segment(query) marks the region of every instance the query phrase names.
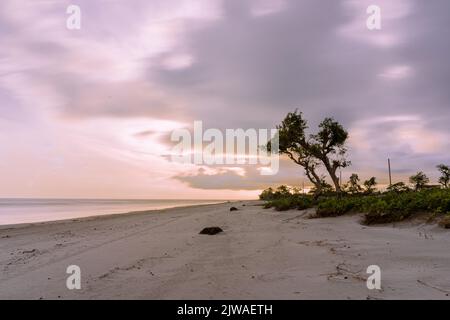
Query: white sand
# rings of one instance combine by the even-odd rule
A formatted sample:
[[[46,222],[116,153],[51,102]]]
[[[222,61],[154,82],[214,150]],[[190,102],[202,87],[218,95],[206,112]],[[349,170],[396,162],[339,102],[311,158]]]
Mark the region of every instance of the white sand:
[[[450,232],[431,224],[422,223],[366,227],[358,223],[359,216],[319,219],[305,219],[312,211],[277,212],[263,209],[254,202],[235,203],[177,208],[145,213],[108,216],[77,220],[0,228],[0,299],[98,299],[102,298],[165,299],[396,299],[449,299],[450,287]],[[367,265],[380,265],[382,273],[382,290],[368,290],[365,282]],[[81,267],[82,289],[70,291],[66,287],[66,267],[73,264]],[[197,234],[201,229],[208,226],[218,226],[224,229],[223,233],[213,236]],[[231,205],[238,207],[239,211],[229,212]]]

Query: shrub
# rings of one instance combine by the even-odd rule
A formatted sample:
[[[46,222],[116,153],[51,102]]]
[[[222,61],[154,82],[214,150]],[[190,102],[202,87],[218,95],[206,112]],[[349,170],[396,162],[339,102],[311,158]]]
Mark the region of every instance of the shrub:
[[[268,201],[278,199],[282,199],[288,197],[292,195],[291,190],[290,188],[284,185],[280,185],[275,191],[270,187],[264,190],[259,196],[260,200],[264,200]]]
[[[276,199],[269,201],[265,204],[264,208],[270,208],[274,207],[278,211],[284,211],[294,209],[303,210],[312,207],[313,204],[312,197],[298,194],[294,194],[283,198]]]
[[[431,212],[437,214],[450,214],[450,189],[424,189],[417,192],[402,192],[392,191],[381,194],[365,195],[361,194],[357,195],[338,197],[334,195],[330,196],[323,196],[314,201],[313,197],[296,193],[283,196],[279,196],[272,200],[266,202],[265,208],[270,208],[274,207],[277,211],[283,211],[291,209],[306,209],[317,205],[317,217],[333,217],[343,215],[350,212],[356,212],[365,213],[363,223],[369,224],[395,222],[404,220],[419,212]]]
[[[355,207],[355,203],[353,199],[349,197],[339,198],[334,197],[330,198],[321,199],[318,204],[317,209],[316,215],[320,217],[333,217],[342,215],[350,211]]]
[[[394,184],[393,184],[388,187],[387,186],[387,191],[391,192],[395,192],[398,193],[410,191],[410,188],[403,182],[399,182]]]
[[[450,213],[450,192],[445,189],[431,189],[418,192],[413,192],[399,193],[389,192],[381,196],[378,200],[368,204],[361,212],[367,212],[364,219],[364,223],[368,224],[400,221],[409,217],[418,212],[432,212],[437,214]]]

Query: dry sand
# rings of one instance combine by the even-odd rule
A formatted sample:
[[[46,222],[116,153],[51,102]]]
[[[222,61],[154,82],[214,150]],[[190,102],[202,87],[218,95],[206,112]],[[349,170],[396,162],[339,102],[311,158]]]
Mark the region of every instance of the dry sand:
[[[116,215],[49,223],[0,227],[0,299],[258,299],[449,299],[450,287],[450,232],[431,224],[421,222],[371,227],[361,226],[358,215],[334,218],[306,219],[312,211],[296,211],[278,212],[264,209],[255,202],[230,203],[169,209],[151,212]],[[369,290],[366,286],[366,268],[373,264],[379,265],[382,273],[382,290]],[[74,264],[81,267],[82,290],[67,290],[66,285],[66,267]],[[212,236],[198,234],[201,229],[209,226],[220,226],[225,232]],[[229,212],[231,206],[239,207],[239,211]]]

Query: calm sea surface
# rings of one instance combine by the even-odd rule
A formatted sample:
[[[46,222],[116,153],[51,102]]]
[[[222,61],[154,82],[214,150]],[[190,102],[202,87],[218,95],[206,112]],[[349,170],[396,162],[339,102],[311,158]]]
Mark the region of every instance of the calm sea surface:
[[[0,225],[49,221],[68,219],[92,216],[131,212],[136,211],[153,210],[190,205],[218,203],[225,201],[217,200],[116,200],[94,199],[0,199]]]

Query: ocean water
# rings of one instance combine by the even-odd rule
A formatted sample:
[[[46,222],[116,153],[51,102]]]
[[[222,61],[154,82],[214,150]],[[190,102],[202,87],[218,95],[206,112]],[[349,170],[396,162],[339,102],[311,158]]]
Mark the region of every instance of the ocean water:
[[[183,206],[203,204],[208,204],[224,202],[219,200],[119,200],[90,199],[0,199],[0,225],[61,220],[85,217],[111,214],[124,213],[135,211],[155,210]]]

